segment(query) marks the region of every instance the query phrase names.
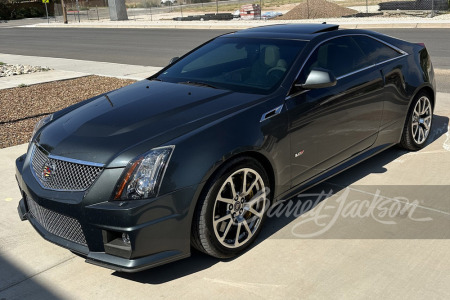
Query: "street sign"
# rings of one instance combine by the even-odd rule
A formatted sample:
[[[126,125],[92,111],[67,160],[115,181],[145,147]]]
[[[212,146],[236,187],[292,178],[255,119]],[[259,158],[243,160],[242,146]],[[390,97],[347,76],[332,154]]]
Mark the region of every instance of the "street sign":
[[[49,0],[42,0],[42,3],[49,3]]]

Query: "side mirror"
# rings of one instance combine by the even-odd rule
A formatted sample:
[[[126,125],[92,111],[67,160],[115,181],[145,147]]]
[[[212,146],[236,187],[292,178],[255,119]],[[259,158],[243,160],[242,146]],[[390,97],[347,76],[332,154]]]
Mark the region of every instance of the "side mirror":
[[[173,57],[169,62],[169,64],[172,64],[178,60],[179,60],[179,57]]]
[[[304,89],[316,89],[330,87],[335,86],[337,82],[336,78],[330,70],[316,68],[311,70],[311,71],[307,77],[306,82],[301,84],[296,82],[295,87],[300,87]]]

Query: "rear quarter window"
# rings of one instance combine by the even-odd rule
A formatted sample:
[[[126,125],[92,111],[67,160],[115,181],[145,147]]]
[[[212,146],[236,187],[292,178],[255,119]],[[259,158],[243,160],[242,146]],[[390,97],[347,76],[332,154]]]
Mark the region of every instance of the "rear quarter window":
[[[403,54],[385,44],[372,38],[365,36],[354,36],[353,39],[359,46],[366,56],[366,64],[376,64],[381,63],[388,60],[396,58]]]

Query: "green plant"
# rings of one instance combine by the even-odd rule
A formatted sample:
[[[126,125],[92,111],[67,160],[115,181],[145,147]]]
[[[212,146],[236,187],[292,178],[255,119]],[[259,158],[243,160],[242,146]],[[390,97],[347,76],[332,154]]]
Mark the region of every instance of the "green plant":
[[[16,87],[20,88],[23,88],[29,86],[27,85],[22,83],[23,84],[20,84]]]
[[[0,67],[2,65],[6,65],[6,63],[0,61]]]
[[[28,14],[25,16],[32,18],[36,17],[40,17],[43,16],[43,11],[37,8],[33,7],[29,7],[28,10]]]

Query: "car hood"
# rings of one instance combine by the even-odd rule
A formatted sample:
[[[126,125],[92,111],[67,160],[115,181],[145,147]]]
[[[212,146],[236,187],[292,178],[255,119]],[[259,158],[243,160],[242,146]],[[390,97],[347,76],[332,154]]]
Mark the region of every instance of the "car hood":
[[[181,84],[143,80],[105,95],[87,103],[63,115],[47,125],[37,136],[36,141],[51,154],[79,160],[108,164],[121,153],[139,144],[145,143],[148,149],[164,144],[175,138],[250,105],[262,97],[261,95],[242,94],[219,89]],[[113,167],[125,166],[128,162],[129,158],[121,160],[115,160]]]

